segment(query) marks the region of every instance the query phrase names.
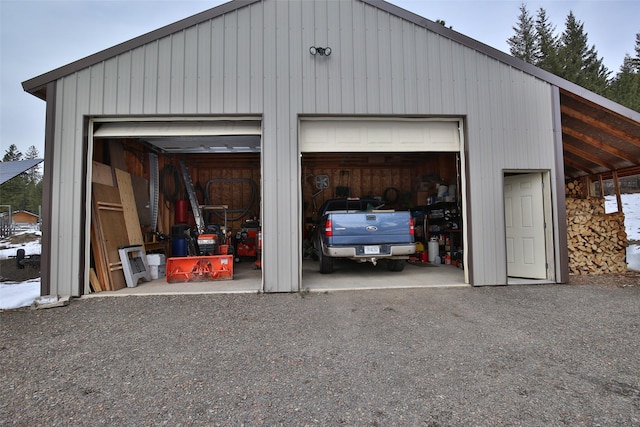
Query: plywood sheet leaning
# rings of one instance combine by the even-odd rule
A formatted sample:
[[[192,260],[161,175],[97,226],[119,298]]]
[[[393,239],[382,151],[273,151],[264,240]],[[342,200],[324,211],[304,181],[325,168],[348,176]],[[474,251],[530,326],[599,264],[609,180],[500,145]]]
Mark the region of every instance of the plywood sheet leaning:
[[[127,172],[120,169],[115,169],[117,184],[125,222],[126,226],[126,231],[128,235],[128,245],[142,246],[144,249],[144,242],[141,230],[134,192],[133,189],[131,175]]]
[[[112,290],[118,290],[126,287],[126,284],[118,250],[119,246],[125,246],[129,245],[129,237],[127,233],[123,209],[118,188],[95,183],[92,186],[93,191],[92,198],[92,207],[96,221],[96,226],[98,244],[100,252],[105,255],[107,265],[106,266],[109,282],[107,289]]]
[[[93,161],[92,164],[92,182],[112,186],[114,186],[114,182],[112,168],[108,165],[99,162]]]

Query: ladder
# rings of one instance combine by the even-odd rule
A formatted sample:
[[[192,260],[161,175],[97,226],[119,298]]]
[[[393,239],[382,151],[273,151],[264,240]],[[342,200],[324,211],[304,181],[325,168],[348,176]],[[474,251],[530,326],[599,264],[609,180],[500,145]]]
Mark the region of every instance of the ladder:
[[[195,222],[198,229],[198,233],[200,234],[204,232],[205,226],[201,211],[200,206],[197,199],[192,181],[187,168],[183,160],[179,161],[181,168],[183,178],[194,217]]]

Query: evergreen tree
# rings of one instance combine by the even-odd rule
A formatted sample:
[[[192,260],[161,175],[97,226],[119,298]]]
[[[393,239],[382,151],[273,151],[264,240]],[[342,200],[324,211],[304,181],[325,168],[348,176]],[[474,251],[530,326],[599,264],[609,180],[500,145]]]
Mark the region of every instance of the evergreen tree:
[[[6,151],[2,160],[4,162],[13,161],[17,161],[22,160],[22,154],[17,148],[15,144],[11,144],[7,150]]]
[[[40,171],[40,165],[36,165],[25,173],[27,174],[29,182],[36,184],[42,179]],[[39,153],[36,147],[32,145],[28,149],[24,159],[27,160],[36,159],[39,157]]]
[[[34,213],[38,213],[42,198],[42,181],[41,176],[37,168],[32,169],[15,177],[0,185],[0,204],[7,205],[11,205],[13,211],[20,210],[26,210]],[[30,147],[26,159],[13,143],[6,151],[2,160],[4,162],[26,160],[38,157],[38,151],[34,146]]]
[[[558,56],[560,67],[560,71],[558,75],[589,90],[601,94],[605,93],[607,86],[609,72],[603,64],[603,58],[598,59],[597,51],[594,46],[589,47],[587,33],[584,32],[584,24],[576,19],[571,11],[566,20],[566,27],[560,38],[561,45],[558,50]]]
[[[510,47],[510,52],[512,56],[519,58],[531,64],[535,64],[537,55],[536,46],[537,35],[534,25],[534,19],[529,13],[524,3],[522,3],[520,7],[520,13],[517,24],[511,28],[515,31],[515,35],[508,39],[507,42]]]
[[[636,111],[640,111],[640,32],[636,36],[636,45],[635,47],[636,57],[632,58],[629,54],[625,55],[624,60],[619,72],[610,84],[606,95],[611,99]]]
[[[555,35],[556,27],[550,23],[546,10],[543,7],[538,10],[535,26],[535,31],[537,36],[535,49],[536,55],[535,59],[533,63],[537,66],[556,75],[560,72],[560,68],[558,60],[558,54],[559,44],[558,37]]]

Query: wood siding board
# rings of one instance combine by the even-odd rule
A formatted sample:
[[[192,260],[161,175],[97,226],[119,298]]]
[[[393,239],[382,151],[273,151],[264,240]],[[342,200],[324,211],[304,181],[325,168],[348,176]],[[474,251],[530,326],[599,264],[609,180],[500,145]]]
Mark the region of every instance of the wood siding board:
[[[366,42],[365,49],[367,76],[367,100],[366,113],[371,114],[380,114],[380,101],[381,95],[379,90],[380,86],[380,71],[378,61],[379,35],[377,21],[377,10],[369,7],[365,7],[365,38]]]

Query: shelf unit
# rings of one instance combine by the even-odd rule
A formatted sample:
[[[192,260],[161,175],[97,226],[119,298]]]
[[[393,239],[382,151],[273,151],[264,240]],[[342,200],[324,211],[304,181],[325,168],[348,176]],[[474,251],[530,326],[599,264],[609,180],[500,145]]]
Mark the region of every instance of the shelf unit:
[[[462,224],[459,205],[455,202],[450,202],[441,201],[425,206],[423,227],[426,243],[432,238],[437,237],[439,244],[439,255],[443,261],[448,253],[450,260],[457,260],[456,254],[462,247]]]

